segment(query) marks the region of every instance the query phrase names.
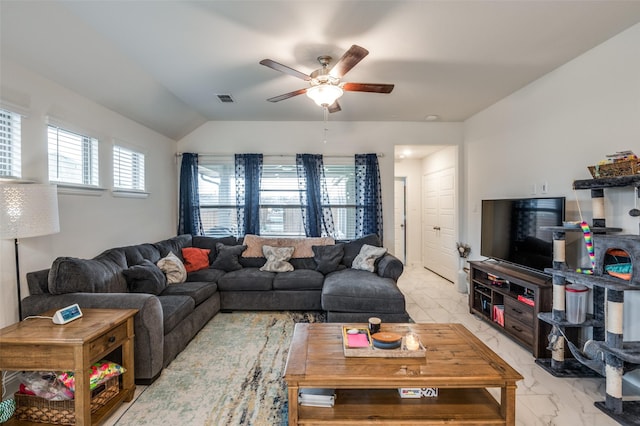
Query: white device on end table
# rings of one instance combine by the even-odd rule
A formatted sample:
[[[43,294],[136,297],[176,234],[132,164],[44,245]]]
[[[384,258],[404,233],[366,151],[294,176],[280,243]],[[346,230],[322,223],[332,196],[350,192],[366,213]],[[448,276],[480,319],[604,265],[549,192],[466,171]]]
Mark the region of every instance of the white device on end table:
[[[79,318],[83,315],[78,304],[74,304],[56,311],[52,319],[54,324],[65,324],[70,322]]]

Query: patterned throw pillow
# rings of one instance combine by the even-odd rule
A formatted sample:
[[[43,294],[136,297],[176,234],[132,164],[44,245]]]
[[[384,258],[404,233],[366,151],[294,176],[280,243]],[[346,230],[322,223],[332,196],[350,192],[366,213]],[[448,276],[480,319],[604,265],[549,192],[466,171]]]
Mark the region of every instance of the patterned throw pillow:
[[[238,259],[242,252],[246,250],[247,246],[245,245],[240,245],[228,246],[221,243],[216,243],[216,249],[218,253],[216,258],[211,266],[212,268],[222,270],[226,272],[230,272],[241,269],[243,268]]]
[[[157,263],[157,265],[162,271],[166,275],[168,284],[174,284],[181,283],[185,282],[187,277],[187,273],[185,268],[182,262],[173,252],[169,252],[167,256],[161,259]]]
[[[294,251],[294,247],[275,247],[264,245],[263,248],[263,253],[267,260],[264,266],[260,268],[261,271],[276,272],[282,272],[293,271],[294,268],[288,261],[291,257]]]
[[[353,261],[352,265],[352,269],[367,270],[365,271],[374,272],[375,268],[375,261],[387,253],[387,249],[383,247],[377,247],[365,244],[361,248],[360,252]]]

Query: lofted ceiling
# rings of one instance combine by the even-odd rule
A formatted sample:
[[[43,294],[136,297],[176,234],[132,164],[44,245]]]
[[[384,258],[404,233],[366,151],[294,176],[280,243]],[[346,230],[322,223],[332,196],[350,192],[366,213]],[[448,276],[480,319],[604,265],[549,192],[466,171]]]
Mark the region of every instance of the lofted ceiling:
[[[303,95],[272,104],[265,99],[306,87],[306,82],[258,64],[266,57],[307,74],[318,68],[317,56],[330,55],[337,60],[353,43],[367,48],[370,53],[342,79],[348,82],[395,83],[392,94],[346,92],[340,100],[342,111],[329,115],[333,121],[425,121],[427,115],[437,115],[440,121],[460,122],[640,21],[640,1],[549,1],[527,0],[499,1],[408,1],[404,0],[244,1],[133,0],[123,1],[0,0],[0,61],[11,60],[106,107],[176,140],[210,120],[306,121],[323,120],[322,109]],[[230,94],[234,103],[220,103],[217,94]]]

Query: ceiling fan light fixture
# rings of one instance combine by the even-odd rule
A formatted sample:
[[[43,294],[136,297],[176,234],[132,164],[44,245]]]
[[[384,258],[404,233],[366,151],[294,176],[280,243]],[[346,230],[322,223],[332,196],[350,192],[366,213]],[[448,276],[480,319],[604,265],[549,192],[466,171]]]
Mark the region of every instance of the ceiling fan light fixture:
[[[310,98],[319,106],[324,107],[328,107],[332,105],[339,98],[343,95],[343,89],[338,86],[329,84],[321,84],[313,86],[306,90],[306,95]]]

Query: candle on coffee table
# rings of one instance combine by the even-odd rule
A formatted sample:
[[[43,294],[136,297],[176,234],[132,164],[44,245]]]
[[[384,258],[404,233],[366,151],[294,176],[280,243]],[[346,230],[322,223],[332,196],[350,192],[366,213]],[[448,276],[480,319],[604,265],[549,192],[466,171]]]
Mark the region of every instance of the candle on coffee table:
[[[419,349],[420,345],[419,338],[415,333],[411,332],[410,332],[406,334],[405,339],[405,345],[407,350],[411,350],[414,351]]]

